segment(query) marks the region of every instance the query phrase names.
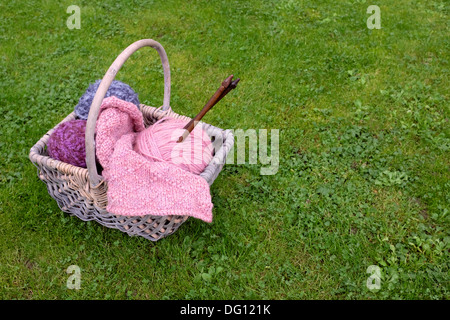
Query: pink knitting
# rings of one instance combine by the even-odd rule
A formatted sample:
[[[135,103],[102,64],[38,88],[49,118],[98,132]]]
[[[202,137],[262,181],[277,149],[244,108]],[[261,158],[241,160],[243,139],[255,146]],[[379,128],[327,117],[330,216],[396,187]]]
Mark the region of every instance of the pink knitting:
[[[112,96],[104,99],[100,109],[96,130],[96,155],[103,168],[102,175],[108,183],[108,203],[107,208],[108,212],[118,215],[133,216],[154,215],[158,216],[171,215],[187,215],[212,223],[212,204],[209,186],[205,179],[169,163],[164,162],[152,161],[135,151],[134,147],[138,132],[145,130],[142,114],[135,105]]]

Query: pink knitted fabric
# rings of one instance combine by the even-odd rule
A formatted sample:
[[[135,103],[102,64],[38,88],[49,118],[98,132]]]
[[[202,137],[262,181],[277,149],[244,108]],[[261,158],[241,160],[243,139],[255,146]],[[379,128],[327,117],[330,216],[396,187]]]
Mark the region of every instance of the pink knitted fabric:
[[[101,106],[96,129],[96,154],[103,169],[102,175],[108,183],[108,201],[107,210],[115,215],[133,216],[153,215],[157,216],[172,215],[187,215],[212,223],[212,202],[208,183],[201,177],[169,163],[150,160],[134,150],[137,134],[145,129],[142,114],[135,105],[112,96],[104,99]]]

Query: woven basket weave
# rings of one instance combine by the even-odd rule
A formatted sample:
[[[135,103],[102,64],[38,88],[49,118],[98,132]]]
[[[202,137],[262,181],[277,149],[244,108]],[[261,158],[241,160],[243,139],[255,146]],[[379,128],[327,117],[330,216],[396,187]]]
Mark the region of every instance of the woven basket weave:
[[[170,109],[170,72],[167,56],[162,46],[156,41],[149,39],[144,39],[136,42],[125,49],[117,58],[108,70],[101,82],[92,103],[87,122],[86,133],[86,158],[87,168],[82,168],[50,158],[46,148],[49,137],[61,123],[76,119],[75,112],[71,113],[57,125],[46,133],[30,150],[29,159],[38,169],[38,177],[46,183],[49,194],[56,200],[60,209],[85,221],[93,220],[107,227],[117,229],[131,236],[141,236],[150,240],[156,241],[173,233],[187,220],[189,216],[170,215],[166,216],[121,216],[112,214],[107,211],[107,182],[98,174],[95,159],[95,143],[94,138],[95,126],[101,103],[110,85],[119,69],[132,53],[146,45],[154,48],[159,52],[164,71],[164,102],[162,107],[156,108],[141,104],[140,109],[143,115],[145,126],[147,127],[163,117],[172,117],[189,121],[191,118],[177,114]],[[208,124],[202,123],[202,127],[213,140],[215,152],[214,157],[205,169],[200,175],[211,185],[222,169],[228,153],[234,145],[234,137],[231,131],[218,128]]]

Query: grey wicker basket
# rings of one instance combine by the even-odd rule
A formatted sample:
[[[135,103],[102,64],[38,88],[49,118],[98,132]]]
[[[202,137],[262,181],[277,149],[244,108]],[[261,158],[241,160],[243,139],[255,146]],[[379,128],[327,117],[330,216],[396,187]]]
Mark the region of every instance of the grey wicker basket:
[[[46,148],[49,137],[58,125],[64,122],[76,119],[74,111],[45,134],[30,150],[29,159],[38,169],[38,178],[46,183],[49,194],[55,199],[60,209],[85,221],[93,220],[107,227],[117,229],[131,236],[141,236],[152,241],[156,241],[173,233],[187,220],[189,216],[170,215],[166,216],[120,216],[109,213],[106,209],[107,205],[107,182],[98,173],[95,161],[95,143],[94,139],[95,127],[101,103],[110,85],[120,68],[132,53],[143,47],[148,46],[156,49],[160,56],[164,71],[164,101],[162,107],[156,108],[141,104],[140,107],[146,127],[150,125],[163,117],[171,117],[189,120],[191,118],[172,112],[170,105],[170,71],[167,56],[163,47],[156,41],[149,39],[143,39],[132,44],[119,55],[108,70],[101,82],[92,103],[87,122],[86,133],[86,158],[87,168],[82,168],[50,158]],[[228,153],[234,145],[234,137],[231,130],[224,130],[202,122],[202,128],[212,137],[215,151],[214,157],[205,169],[200,175],[211,185],[222,169]]]

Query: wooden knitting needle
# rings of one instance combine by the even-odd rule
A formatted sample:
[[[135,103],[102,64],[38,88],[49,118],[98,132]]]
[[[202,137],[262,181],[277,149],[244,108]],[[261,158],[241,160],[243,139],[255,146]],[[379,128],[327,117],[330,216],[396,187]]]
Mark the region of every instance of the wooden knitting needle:
[[[184,128],[185,130],[182,136],[180,136],[177,142],[178,143],[182,142],[192,131],[198,123],[209,110],[218,102],[230,91],[235,88],[240,79],[239,78],[232,82],[234,75],[230,75],[227,79],[224,80],[219,88],[210,99],[199,113],[192,119],[189,122]]]

